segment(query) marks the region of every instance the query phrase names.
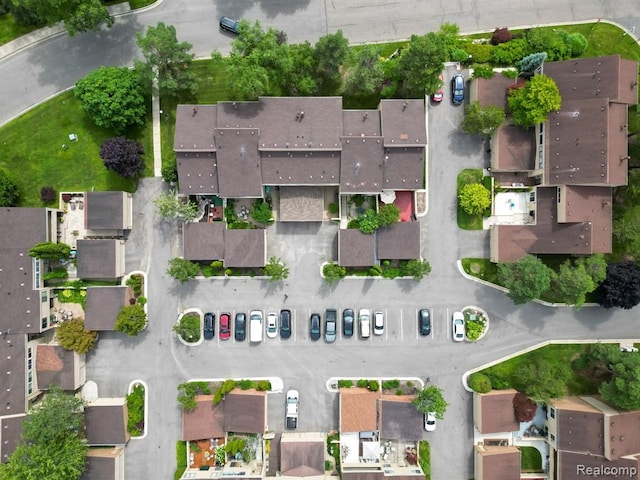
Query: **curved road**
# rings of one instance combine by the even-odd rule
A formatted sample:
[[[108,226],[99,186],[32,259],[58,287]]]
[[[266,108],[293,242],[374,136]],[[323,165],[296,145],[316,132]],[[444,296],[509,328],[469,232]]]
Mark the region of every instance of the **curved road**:
[[[189,378],[242,377],[257,375],[282,376],[286,388],[297,387],[302,395],[300,430],[310,431],[337,427],[337,400],[323,386],[328,376],[430,376],[445,392],[451,408],[432,436],[432,478],[471,478],[473,474],[471,401],[460,382],[462,372],[549,339],[637,338],[636,312],[603,310],[599,308],[553,309],[534,304],[516,308],[503,294],[460,277],[455,261],[462,256],[487,256],[487,233],[459,231],[455,222],[455,174],[463,167],[482,167],[485,161],[483,143],[456,130],[463,111],[444,104],[429,110],[429,213],[423,220],[424,257],[432,263],[433,273],[419,284],[409,281],[345,280],[329,289],[318,276],[318,264],[335,254],[335,225],[278,225],[268,231],[279,240],[269,243],[269,255],[280,256],[291,270],[284,287],[257,280],[205,280],[178,285],[164,274],[168,259],[178,254],[179,231],[173,226],[155,221],[151,201],[163,187],[159,179],[143,179],[135,196],[135,227],[127,244],[127,270],[142,269],[149,273],[149,329],[135,340],[112,333],[102,333],[99,347],[88,355],[87,376],[98,383],[101,396],[121,396],[132,379],[141,378],[149,385],[148,437],[144,440],[130,442],[126,455],[127,478],[167,478],[175,465],[175,442],[180,436],[180,411],[175,400],[176,385]],[[400,39],[438,28],[442,21],[456,22],[465,31],[525,24],[607,18],[631,28],[640,20],[634,0],[594,0],[557,2],[553,0],[483,0],[435,3],[417,0],[333,0],[166,0],[148,11],[119,17],[111,30],[72,37],[62,34],[0,60],[0,124],[39,101],[68,87],[101,64],[130,65],[136,55],[134,34],[160,21],[176,25],[179,39],[191,42],[198,56],[207,56],[213,49],[228,50],[232,38],[218,31],[217,19],[221,14],[252,19],[286,31],[291,42],[310,40],[341,28],[352,43]],[[271,310],[281,308],[284,293],[289,294],[285,304],[296,312],[295,335],[290,341],[271,340],[255,348],[231,341],[223,345],[217,340],[190,349],[177,342],[170,329],[180,308],[190,307],[219,311],[252,306]],[[326,306],[387,309],[386,335],[366,341],[340,339],[332,346],[306,339],[308,311],[321,311]],[[450,337],[450,311],[472,303],[483,307],[491,317],[491,331],[478,344],[454,344]],[[426,304],[433,309],[434,329],[430,339],[416,338],[415,311]],[[270,397],[269,429],[282,432],[282,394]]]

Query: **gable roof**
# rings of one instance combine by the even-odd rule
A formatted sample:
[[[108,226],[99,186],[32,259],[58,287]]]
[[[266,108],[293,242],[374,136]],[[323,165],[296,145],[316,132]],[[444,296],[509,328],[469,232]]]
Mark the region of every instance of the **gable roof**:
[[[261,152],[262,183],[266,185],[285,185],[294,186],[317,185],[338,185],[340,180],[340,151],[311,150],[307,151],[285,150],[287,151],[269,151]]]
[[[217,161],[215,152],[176,152],[177,169],[179,180],[179,193],[185,195],[210,194],[219,194]]]
[[[2,358],[2,368],[0,368],[0,384],[3,386],[0,389],[0,405],[2,405],[2,415],[8,415],[21,414],[26,412],[27,402],[26,400],[27,392],[26,380],[27,376],[26,368],[27,342],[27,334],[3,334],[0,338],[0,358]]]
[[[127,428],[127,418],[128,420],[127,407],[124,398],[100,398],[95,401],[85,408],[85,429],[88,445],[97,446],[108,446],[123,445],[127,443],[130,437]]]
[[[514,446],[493,446],[477,445],[474,451],[476,459],[476,463],[480,463],[480,467],[482,471],[481,478],[496,480],[515,480],[521,478],[521,457],[520,450]]]
[[[405,190],[414,190],[424,188],[425,182],[425,165],[424,158],[425,150],[422,146],[418,147],[409,146],[403,147],[385,148],[382,161],[383,169],[383,182],[382,186],[384,189]]]
[[[225,253],[225,234],[226,224],[223,222],[214,222],[210,223],[200,222],[188,222],[183,224],[183,254],[184,258],[192,261],[205,260],[219,260],[224,259]]]
[[[342,141],[342,152],[340,168],[340,187],[341,193],[380,193],[383,187],[383,139],[379,137],[344,137]]]
[[[503,109],[507,109],[507,94],[509,88],[517,83],[517,79],[508,78],[501,73],[497,73],[488,79],[482,78],[474,78],[471,84],[471,101],[477,100],[482,107],[487,107],[492,105]]]
[[[187,441],[193,441],[210,438],[222,438],[225,436],[224,423],[224,401],[216,405],[212,405],[213,395],[199,395],[195,397],[196,404],[196,408],[192,410],[183,410],[182,417],[182,440]]]
[[[340,388],[340,432],[349,432],[374,431],[378,429],[377,420],[377,403],[381,396],[380,392],[373,392],[365,388]]]
[[[91,192],[85,192],[85,228],[92,230],[106,229],[107,230],[122,230],[130,227],[124,224],[124,204],[125,193],[121,191],[93,191]]]
[[[376,230],[377,241],[377,257],[380,259],[417,259],[421,257],[421,223],[417,222],[399,222],[387,227]]]
[[[93,331],[113,331],[118,313],[127,302],[129,287],[125,286],[105,286],[103,287],[92,287],[87,289],[85,312],[85,329]]]
[[[306,477],[313,476],[324,476],[325,443],[324,439],[324,435],[315,433],[297,433],[287,432],[282,434],[280,444],[280,471],[282,476]]]
[[[338,264],[347,267],[369,267],[373,265],[376,259],[375,254],[375,235],[366,235],[356,229],[340,229],[338,232]]]
[[[226,432],[249,433],[261,434],[265,432],[266,428],[266,397],[265,392],[260,392],[253,390],[248,390],[244,391],[236,389],[230,393],[226,394],[224,400],[224,429]]]
[[[87,279],[114,279],[120,276],[116,264],[118,255],[116,250],[123,244],[113,239],[93,239],[89,240],[83,239],[77,241],[77,272],[78,278]]]
[[[47,390],[51,385],[55,385],[61,388],[62,390],[73,391],[78,387],[75,380],[75,369],[76,365],[79,360],[77,352],[67,350],[58,345],[42,344],[36,345],[36,361],[35,363],[38,389]]]
[[[559,450],[573,451],[600,456],[604,455],[604,416],[602,412],[579,397],[572,396],[553,401],[552,405],[555,409],[556,431],[556,442]]]
[[[219,180],[218,189],[221,197],[262,197],[263,193],[262,188],[260,157],[258,150],[258,139],[260,131],[256,128],[216,128],[215,132],[217,149],[216,158]]]
[[[266,230],[262,229],[248,229],[244,230],[230,229],[226,229],[224,235],[225,248],[224,261],[225,267],[234,267],[239,268],[244,267],[248,268],[263,267],[266,262]]]
[[[384,395],[380,401],[380,424],[381,438],[385,439],[406,440],[418,441],[422,439],[424,431],[423,420],[423,414],[419,413],[411,402],[414,397],[406,397],[390,398]]]
[[[79,480],[124,480],[124,477],[119,474],[124,471],[124,447],[110,447],[108,448],[88,448],[86,455],[86,469]]]
[[[382,99],[380,102],[382,133],[385,147],[396,146],[423,146],[427,144],[425,110],[424,100],[420,99],[403,100],[399,99]]]
[[[517,391],[512,389],[507,390],[494,390],[488,393],[483,394],[473,393],[479,399],[481,419],[476,426],[481,434],[494,433],[511,432],[519,430],[519,423],[516,419],[513,406],[513,400]]]
[[[176,125],[174,139],[174,150],[179,151],[215,151],[215,141],[213,133],[214,127],[216,123],[217,109],[217,105],[178,105],[176,111]]]
[[[23,414],[19,414],[17,415],[0,417],[0,463],[6,463],[9,457],[14,451],[20,439],[22,428],[22,424],[27,415]]]

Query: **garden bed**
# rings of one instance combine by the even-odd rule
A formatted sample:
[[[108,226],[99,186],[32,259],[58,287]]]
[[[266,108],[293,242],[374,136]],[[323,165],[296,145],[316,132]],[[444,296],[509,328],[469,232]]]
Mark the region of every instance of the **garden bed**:
[[[202,312],[198,309],[187,309],[179,315],[176,323],[173,328],[181,342],[190,346],[196,345],[202,342],[203,336],[203,321],[204,317]]]
[[[468,306],[461,309],[464,316],[465,324],[465,333],[466,339],[474,343],[484,337],[488,330],[489,326],[489,319],[486,312],[478,307],[472,306]]]
[[[126,399],[128,413],[127,430],[133,438],[144,438],[146,434],[147,398],[148,400],[147,387],[140,381],[133,381],[129,386],[129,392]]]

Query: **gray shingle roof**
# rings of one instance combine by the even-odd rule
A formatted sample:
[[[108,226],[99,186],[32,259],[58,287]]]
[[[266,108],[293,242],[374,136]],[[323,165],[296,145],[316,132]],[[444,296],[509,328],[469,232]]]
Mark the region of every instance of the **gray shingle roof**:
[[[85,312],[85,329],[95,331],[113,331],[117,316],[122,307],[126,305],[127,293],[128,286],[106,286],[104,287],[92,287],[87,289]]]
[[[78,278],[87,279],[117,279],[116,258],[117,241],[110,239],[93,239],[91,240],[77,240],[77,272]]]
[[[122,191],[96,191],[85,193],[85,225],[87,229],[96,230],[100,229],[115,230],[122,230],[125,228],[123,215],[124,201],[124,195]]]

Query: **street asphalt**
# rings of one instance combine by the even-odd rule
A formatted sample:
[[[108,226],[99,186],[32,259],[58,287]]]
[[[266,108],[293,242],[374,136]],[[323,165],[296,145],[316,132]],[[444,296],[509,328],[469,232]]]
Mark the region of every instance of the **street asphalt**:
[[[429,105],[429,215],[420,219],[423,232],[423,255],[433,266],[431,275],[419,283],[408,280],[346,279],[329,288],[319,276],[320,263],[336,257],[336,228],[335,224],[276,225],[268,230],[269,254],[282,258],[291,271],[288,279],[280,285],[257,279],[207,279],[178,284],[165,273],[168,260],[180,253],[180,227],[154,217],[152,200],[166,187],[157,177],[142,180],[134,197],[134,228],[127,241],[127,271],[142,269],[148,273],[149,325],[144,334],[132,339],[116,333],[101,333],[98,348],[87,356],[87,377],[97,382],[101,396],[123,396],[131,380],[143,379],[149,387],[149,414],[146,439],[129,442],[126,453],[126,476],[131,479],[169,478],[175,467],[175,442],[181,438],[181,424],[176,385],[190,378],[281,377],[285,388],[297,388],[301,393],[300,431],[337,429],[337,397],[325,389],[328,377],[430,377],[433,383],[443,388],[450,406],[437,431],[424,436],[431,441],[432,478],[464,479],[473,477],[471,396],[461,387],[463,372],[550,339],[569,340],[638,338],[634,312],[595,308],[555,309],[534,304],[517,307],[501,292],[461,277],[455,262],[463,256],[488,256],[487,232],[464,232],[455,227],[455,190],[457,172],[466,167],[487,167],[483,139],[465,135],[458,129],[464,107],[451,106],[448,88],[441,105]],[[630,28],[640,24],[635,0],[577,2],[481,0],[437,4],[417,0],[328,2],[320,0],[281,1],[219,0],[165,0],[156,7],[141,13],[120,17],[111,30],[72,37],[57,35],[0,60],[1,124],[38,102],[73,85],[81,77],[102,64],[130,65],[137,54],[133,35],[160,21],[176,25],[179,39],[191,42],[199,56],[208,56],[213,49],[227,52],[232,38],[218,30],[217,18],[221,15],[260,20],[262,24],[286,31],[291,42],[314,41],[323,34],[341,29],[351,42],[388,41],[436,29],[444,21],[456,22],[465,31],[517,25],[608,18]],[[205,311],[276,311],[285,306],[294,311],[294,328],[291,340],[267,339],[259,345],[215,339],[189,348],[178,341],[171,330],[181,309],[195,306]],[[311,311],[323,312],[326,307],[383,309],[388,319],[384,336],[367,339],[338,337],[334,345],[308,340],[308,318]],[[476,345],[451,341],[450,313],[466,305],[478,305],[490,314],[490,332]],[[284,430],[283,393],[269,394],[268,424],[272,431]],[[418,337],[416,311],[425,307],[432,309],[433,331],[429,338]],[[446,80],[456,67],[448,67]]]

